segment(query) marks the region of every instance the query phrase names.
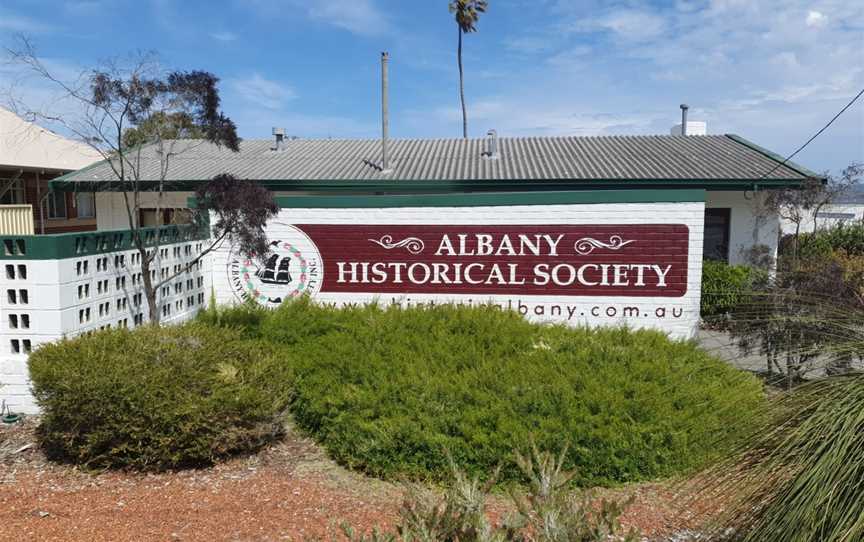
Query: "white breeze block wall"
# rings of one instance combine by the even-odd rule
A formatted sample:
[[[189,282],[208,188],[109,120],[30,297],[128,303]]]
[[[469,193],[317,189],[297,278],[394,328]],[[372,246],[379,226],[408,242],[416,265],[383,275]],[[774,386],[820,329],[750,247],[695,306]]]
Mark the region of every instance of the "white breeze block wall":
[[[521,301],[529,318],[536,321],[556,321],[574,325],[625,325],[660,329],[677,338],[691,338],[695,332],[699,321],[704,213],[704,203],[635,203],[466,207],[438,207],[333,209],[284,208],[273,222],[292,224],[407,225],[415,224],[444,225],[519,225],[685,224],[689,229],[689,268],[687,293],[682,297],[523,296],[514,295],[478,296],[466,295],[414,294],[402,296],[384,294],[377,296],[368,294],[316,293],[314,299],[319,302],[336,304],[378,302],[409,304],[429,302],[476,303],[490,302],[520,310],[517,301]],[[239,299],[232,288],[230,278],[230,247],[224,246],[213,254],[213,283],[218,303],[237,303]],[[552,306],[565,307],[564,318],[535,315],[538,305],[548,315]],[[268,232],[271,238],[279,238],[279,227],[273,224]],[[657,317],[658,308],[664,309],[665,316]]]
[[[706,192],[705,208],[731,208],[730,224],[729,264],[743,264],[748,263],[746,257],[748,250],[757,245],[766,245],[769,249],[769,254],[776,259],[778,241],[780,229],[780,218],[775,214],[768,214],[761,211],[766,196],[765,192],[718,191]]]
[[[61,338],[110,327],[134,327],[149,320],[136,249],[55,259],[0,259],[0,387],[0,397],[13,412],[32,413],[38,411],[31,395],[27,367],[28,353],[43,344]],[[209,300],[211,284],[210,260],[205,258],[170,282],[158,293],[162,320],[167,323],[181,322],[194,316]],[[206,241],[191,240],[160,246],[153,267],[156,278],[183,269],[203,248]],[[73,243],[75,238],[92,237],[96,234],[68,235],[62,236],[64,242]],[[43,239],[55,236],[39,236]]]

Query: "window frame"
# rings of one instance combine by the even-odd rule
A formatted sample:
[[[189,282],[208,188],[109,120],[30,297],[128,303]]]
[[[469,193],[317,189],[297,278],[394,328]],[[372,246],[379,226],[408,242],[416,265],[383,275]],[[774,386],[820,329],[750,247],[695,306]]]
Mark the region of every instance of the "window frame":
[[[95,192],[76,192],[75,195],[76,200],[75,202],[77,214],[77,218],[86,219],[92,219],[96,218],[96,203]],[[91,213],[86,215],[81,213],[81,196],[89,197]]]
[[[65,192],[52,191],[46,201],[47,207],[47,220],[68,220],[68,204]],[[56,203],[59,196],[63,203],[63,216],[57,215]]]
[[[703,260],[719,261],[728,264],[730,260],[731,242],[731,214],[732,209],[729,207],[713,207],[711,208],[705,208],[703,230]],[[723,254],[708,254],[706,246],[709,215],[723,218],[725,223],[722,237],[723,241],[720,246],[723,247]]]

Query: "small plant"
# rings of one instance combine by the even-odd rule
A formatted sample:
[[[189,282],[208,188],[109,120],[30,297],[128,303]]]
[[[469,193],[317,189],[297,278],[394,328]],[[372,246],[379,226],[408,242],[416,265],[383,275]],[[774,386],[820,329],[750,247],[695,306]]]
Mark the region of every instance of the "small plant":
[[[730,311],[748,300],[758,279],[763,274],[755,268],[742,265],[729,265],[723,262],[707,260],[703,262],[701,309],[701,315],[711,323],[723,321],[716,318],[727,315]]]
[[[529,492],[525,497],[513,496],[518,511],[515,526],[522,525],[522,532],[536,533],[537,539],[552,542],[597,542],[610,540],[619,535],[622,530],[619,517],[633,501],[632,497],[623,503],[601,499],[599,506],[595,506],[596,497],[591,491],[567,492],[574,473],[565,471],[566,448],[557,456],[547,452],[540,452],[532,443],[532,453],[529,457],[516,452],[516,463],[529,481]],[[637,541],[637,533],[632,529],[625,535],[614,539],[624,542]],[[511,540],[534,540],[520,536]]]
[[[343,532],[351,542],[388,542],[398,540],[406,542],[601,542],[612,540],[623,542],[636,542],[638,533],[632,529],[624,535],[619,519],[632,500],[621,503],[603,500],[598,504],[593,494],[587,492],[571,493],[568,486],[574,474],[563,469],[566,450],[558,455],[539,451],[533,444],[528,457],[516,452],[516,463],[530,483],[526,494],[511,492],[515,513],[500,525],[493,525],[486,516],[486,501],[497,475],[497,471],[483,484],[478,477],[469,477],[450,460],[453,480],[439,499],[431,498],[412,488],[408,493],[401,509],[399,521],[394,534],[375,530],[371,535],[358,534],[350,526],[343,526]]]

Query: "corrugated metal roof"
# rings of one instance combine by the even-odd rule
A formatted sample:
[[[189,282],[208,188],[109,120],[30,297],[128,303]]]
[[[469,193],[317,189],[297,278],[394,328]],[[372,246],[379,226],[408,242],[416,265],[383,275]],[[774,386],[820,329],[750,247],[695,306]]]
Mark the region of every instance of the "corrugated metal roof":
[[[223,173],[261,181],[509,181],[632,180],[755,180],[770,172],[768,180],[799,180],[816,175],[792,163],[781,166],[777,156],[736,136],[657,136],[550,137],[498,138],[498,158],[486,157],[487,139],[397,139],[389,141],[392,172],[383,172],[379,169],[381,140],[285,140],[284,150],[274,151],[272,140],[243,140],[237,153],[205,142],[188,140],[169,141],[168,181],[189,181],[206,180]],[[108,164],[102,163],[65,176],[62,181],[111,181],[117,179]],[[155,145],[141,150],[140,180],[159,180],[160,165]]]

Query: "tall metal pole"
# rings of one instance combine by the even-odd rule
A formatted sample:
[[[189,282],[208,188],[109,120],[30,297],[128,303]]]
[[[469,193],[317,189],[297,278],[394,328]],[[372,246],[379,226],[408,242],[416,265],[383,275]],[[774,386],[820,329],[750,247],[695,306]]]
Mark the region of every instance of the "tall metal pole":
[[[382,170],[385,171],[389,169],[388,143],[389,135],[389,76],[388,72],[389,56],[389,52],[382,52],[381,57],[382,96]]]

